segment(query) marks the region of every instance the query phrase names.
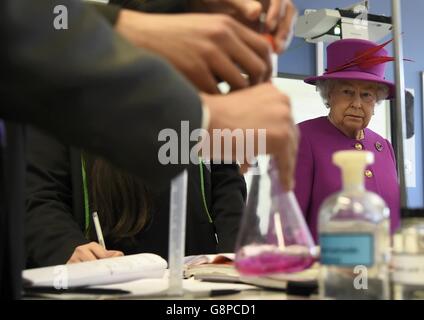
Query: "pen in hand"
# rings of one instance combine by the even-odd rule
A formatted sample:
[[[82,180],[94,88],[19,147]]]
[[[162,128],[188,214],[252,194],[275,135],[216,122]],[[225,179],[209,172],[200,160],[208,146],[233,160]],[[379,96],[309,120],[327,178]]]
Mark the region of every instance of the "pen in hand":
[[[92,213],[95,229],[97,236],[99,244],[106,250],[105,242],[103,236],[103,235],[100,224],[97,212],[93,212],[93,215]]]

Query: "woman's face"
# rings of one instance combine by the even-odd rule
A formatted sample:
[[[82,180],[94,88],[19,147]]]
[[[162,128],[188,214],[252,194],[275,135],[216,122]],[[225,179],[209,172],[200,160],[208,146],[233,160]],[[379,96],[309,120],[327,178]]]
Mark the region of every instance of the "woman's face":
[[[374,111],[374,107],[377,100],[377,89],[375,85],[369,82],[351,80],[353,81],[341,81],[336,84],[330,92],[328,101],[330,109],[330,118],[335,125],[346,134],[353,137],[361,130],[367,127]]]

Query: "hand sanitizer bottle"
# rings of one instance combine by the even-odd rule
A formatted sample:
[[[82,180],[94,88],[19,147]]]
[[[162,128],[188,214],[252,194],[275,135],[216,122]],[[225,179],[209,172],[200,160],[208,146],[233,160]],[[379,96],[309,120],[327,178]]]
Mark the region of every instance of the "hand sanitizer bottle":
[[[340,151],[333,154],[333,163],[341,168],[342,173],[343,189],[339,192],[329,196],[321,205],[319,220],[319,240],[321,248],[321,271],[319,283],[320,298],[341,299],[390,299],[390,294],[388,266],[390,247],[389,210],[383,199],[378,195],[365,189],[364,184],[364,172],[366,165],[373,163],[374,159],[372,152],[362,151]]]

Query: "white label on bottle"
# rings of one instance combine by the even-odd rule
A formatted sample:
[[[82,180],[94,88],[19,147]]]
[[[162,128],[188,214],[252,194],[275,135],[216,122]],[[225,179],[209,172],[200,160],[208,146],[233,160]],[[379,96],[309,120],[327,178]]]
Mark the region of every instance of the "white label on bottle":
[[[401,284],[420,285],[424,285],[424,255],[400,254],[394,254],[392,260],[393,273],[392,277],[394,282]]]

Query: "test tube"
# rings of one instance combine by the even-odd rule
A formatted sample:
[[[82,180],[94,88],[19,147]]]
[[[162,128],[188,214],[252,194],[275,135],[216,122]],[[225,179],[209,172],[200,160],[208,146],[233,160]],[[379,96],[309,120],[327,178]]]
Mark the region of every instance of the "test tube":
[[[187,170],[185,170],[171,181],[171,187],[170,219],[169,230],[169,251],[168,255],[169,267],[169,285],[167,294],[171,296],[181,296],[184,294],[183,283],[183,262],[185,251],[186,208],[187,196],[187,183],[188,177]]]

